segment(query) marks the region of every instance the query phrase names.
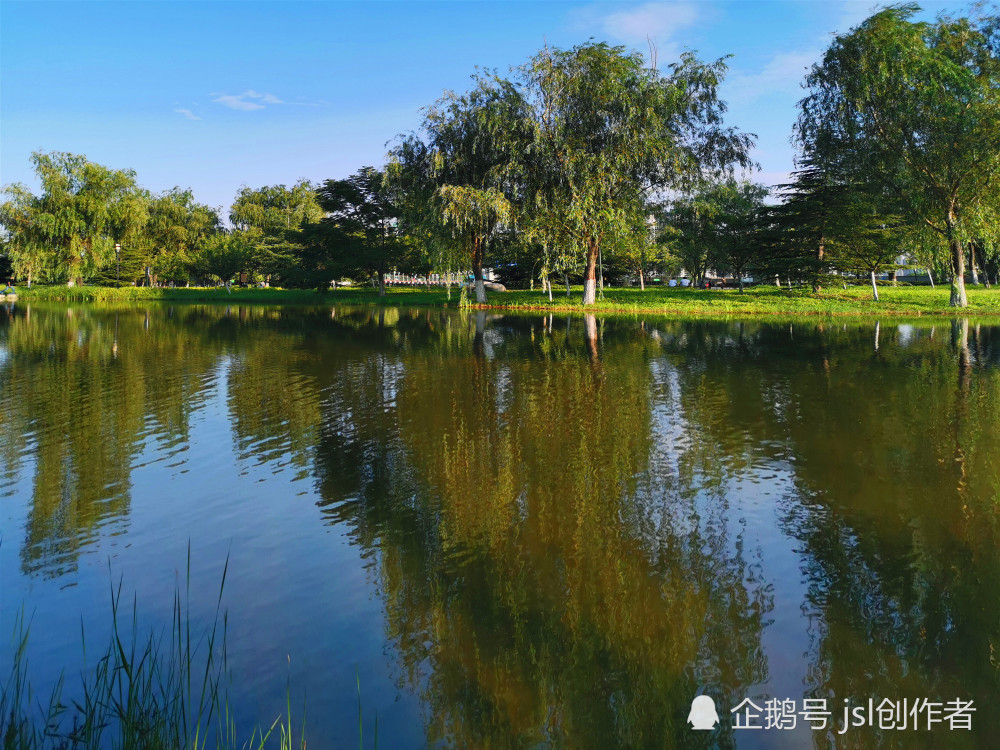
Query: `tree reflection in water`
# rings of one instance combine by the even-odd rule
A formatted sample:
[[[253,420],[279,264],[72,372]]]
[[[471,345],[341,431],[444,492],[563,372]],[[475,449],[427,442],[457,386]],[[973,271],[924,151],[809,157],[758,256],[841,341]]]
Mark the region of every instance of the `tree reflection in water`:
[[[126,529],[132,476],[153,440],[167,457],[186,450],[192,418],[222,392],[238,463],[218,466],[228,478],[258,467],[314,478],[324,520],[349,530],[377,584],[399,687],[422,696],[426,743],[461,746],[686,746],[742,742],[729,731],[694,736],[684,723],[691,700],[699,691],[713,695],[723,717],[745,696],[851,698],[974,697],[980,706],[972,734],[879,735],[878,730],[813,738],[819,746],[979,746],[1000,732],[989,698],[998,695],[1000,464],[993,460],[1000,433],[1000,329],[966,321],[918,325],[737,322],[503,316],[438,310],[229,308],[205,306],[23,307],[1,312],[0,494],[31,470],[32,498],[21,555],[24,575],[62,575],[95,538]],[[764,634],[777,615],[802,623],[804,654],[783,655],[801,670],[801,695],[774,695]],[[802,600],[777,606],[775,595],[801,583],[768,573],[771,548],[787,548],[804,580]],[[744,491],[781,475],[788,486],[766,503]]]
[[[739,687],[767,679],[759,638],[770,603],[761,583],[755,585],[738,538],[721,525],[698,521],[695,498],[682,498],[676,477],[658,476],[648,460],[656,437],[651,430],[651,349],[636,337],[615,337],[601,347],[576,320],[567,329],[517,317],[488,320],[483,312],[464,319],[434,313],[424,330],[401,332],[406,374],[383,364],[340,377],[334,413],[376,414],[389,402],[392,421],[360,417],[351,431],[327,425],[317,460],[333,519],[354,523],[379,560],[377,571],[402,676],[424,696],[429,742],[468,746],[502,746],[552,742],[570,746],[659,745],[670,738],[692,740],[684,722],[692,697],[702,688],[727,704]]]

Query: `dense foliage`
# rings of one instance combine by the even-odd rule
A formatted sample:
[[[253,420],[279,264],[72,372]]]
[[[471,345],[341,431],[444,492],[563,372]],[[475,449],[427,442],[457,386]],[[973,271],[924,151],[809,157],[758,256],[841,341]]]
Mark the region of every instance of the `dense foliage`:
[[[718,88],[726,72],[725,59],[704,63],[689,51],[667,67],[621,47],[591,41],[569,49],[545,48],[506,75],[480,70],[466,93],[449,92],[425,110],[420,130],[396,140],[384,169],[365,167],[347,178],[240,189],[222,226],[223,210],[197,204],[190,190],[176,188],[156,196],[138,187],[133,171],[108,169],[75,154],[38,152],[32,156],[42,193],[36,196],[25,185],[8,185],[0,208],[0,274],[25,281],[143,285],[279,283],[285,287],[324,288],[345,279],[374,285],[383,295],[388,281],[466,278],[474,284],[477,301],[485,302],[487,269],[509,286],[534,288],[536,281],[552,296],[552,281],[583,283],[583,304],[594,303],[607,278],[631,286],[684,277],[697,286],[722,277],[742,291],[746,282],[812,286],[813,290],[863,279],[878,300],[878,278],[910,266],[930,280],[951,280],[953,306],[966,305],[965,276],[996,283],[1000,269],[1000,19],[994,16],[916,21],[917,6],[902,5],[880,10],[850,32],[837,36],[806,78],[795,135],[801,154],[791,182],[772,190],[747,179],[755,137],[726,125]]]

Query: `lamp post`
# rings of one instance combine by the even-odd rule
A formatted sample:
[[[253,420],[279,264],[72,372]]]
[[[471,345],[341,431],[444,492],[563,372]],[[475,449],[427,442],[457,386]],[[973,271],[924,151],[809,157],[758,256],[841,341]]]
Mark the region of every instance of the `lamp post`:
[[[120,287],[120,253],[121,247],[120,243],[116,242],[114,246],[116,257],[116,282]]]

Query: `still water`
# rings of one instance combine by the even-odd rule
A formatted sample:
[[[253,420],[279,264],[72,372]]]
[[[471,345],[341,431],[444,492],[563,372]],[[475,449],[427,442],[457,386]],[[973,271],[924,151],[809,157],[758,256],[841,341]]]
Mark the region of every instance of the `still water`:
[[[113,584],[137,602],[141,628],[169,627],[174,590],[184,586],[191,546],[191,618],[212,622],[224,564],[232,702],[243,726],[271,722],[285,707],[287,687],[297,720],[304,702],[310,748],[357,744],[359,680],[367,743],[377,714],[380,747],[997,747],[1000,732],[1000,328],[971,321],[907,324],[867,321],[732,322],[657,318],[530,317],[436,310],[190,306],[18,306],[0,308],[0,677],[10,669],[8,638],[22,605],[32,619],[29,660],[33,682],[44,693],[65,669],[70,694],[81,670],[80,632],[103,644]],[[972,730],[880,730],[878,724],[841,731],[842,708],[886,700],[975,701]],[[771,699],[828,701],[830,725],[814,731],[799,713],[793,729],[735,730],[733,709],[747,697],[761,708]],[[686,724],[693,697],[711,695],[722,721],[713,732],[696,732]]]

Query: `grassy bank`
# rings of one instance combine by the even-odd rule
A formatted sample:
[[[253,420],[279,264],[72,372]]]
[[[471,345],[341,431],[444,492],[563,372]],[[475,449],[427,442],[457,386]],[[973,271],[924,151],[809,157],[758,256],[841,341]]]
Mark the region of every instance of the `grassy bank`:
[[[708,290],[656,287],[643,291],[633,288],[609,288],[595,306],[587,308],[587,312],[730,316],[765,315],[868,315],[891,316],[955,315],[1000,316],[1000,290],[969,287],[969,307],[963,311],[949,307],[949,287],[884,287],[880,289],[881,302],[872,301],[870,287],[858,286],[845,289],[835,286],[814,294],[811,290],[757,287],[740,294],[737,290]],[[46,287],[36,286],[31,289],[19,288],[20,301],[158,301],[235,303],[384,305],[395,306],[459,306],[459,292],[453,288],[450,298],[442,288],[429,290],[393,288],[383,298],[370,288],[339,289],[322,294],[312,290],[263,289],[185,288],[166,288]],[[572,312],[583,312],[580,289],[576,287],[568,298],[563,291],[556,293],[551,301],[540,291],[489,292],[488,308]]]
[[[325,296],[313,290],[258,288],[233,288],[229,293],[225,288],[213,287],[170,288],[85,286],[77,287],[35,285],[29,289],[23,286],[17,288],[18,300],[23,302],[32,301],[96,302],[143,301],[215,302],[226,303],[319,304],[325,302]]]

